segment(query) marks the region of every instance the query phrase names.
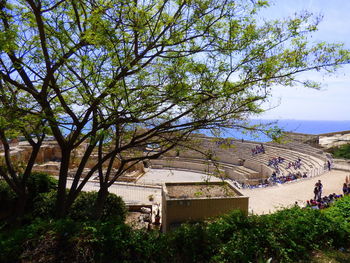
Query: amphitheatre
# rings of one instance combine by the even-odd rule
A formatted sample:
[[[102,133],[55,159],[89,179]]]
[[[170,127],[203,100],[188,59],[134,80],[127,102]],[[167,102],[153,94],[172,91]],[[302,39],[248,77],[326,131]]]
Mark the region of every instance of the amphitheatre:
[[[145,161],[137,166],[120,178],[108,191],[120,195],[129,207],[142,206],[150,207],[154,211],[164,208],[164,197],[162,197],[162,189],[166,183],[186,184],[192,182],[228,182],[244,196],[249,198],[249,212],[257,214],[269,213],[279,208],[292,205],[296,202],[301,206],[305,206],[305,201],[312,198],[314,185],[317,180],[322,180],[325,195],[332,193],[341,193],[342,184],[350,171],[350,165],[347,161],[333,159],[331,155],[325,152],[328,147],[349,143],[350,131],[314,135],[291,133],[286,133],[282,143],[269,142],[265,143],[230,139],[219,139],[200,135],[196,135],[194,149],[183,148],[172,150],[159,159]],[[44,141],[33,170],[47,173],[57,176],[61,157],[59,147],[52,137]],[[11,157],[17,161],[25,161],[28,157],[31,149],[27,141],[14,140],[10,143]],[[93,179],[85,185],[85,191],[98,190],[98,181]],[[71,159],[70,170],[74,171],[79,160],[79,148]],[[275,178],[285,178],[293,173],[293,179],[284,179],[285,183],[271,182],[271,177],[275,172]],[[97,155],[93,153],[90,159],[85,172],[89,172],[89,166],[94,164]],[[280,164],[274,165],[270,162],[279,158],[284,159]],[[263,146],[263,151],[255,153],[253,149],[261,149]],[[299,166],[295,167],[290,165],[298,162]],[[329,172],[328,163],[332,166]],[[207,152],[206,156],[199,152]]]

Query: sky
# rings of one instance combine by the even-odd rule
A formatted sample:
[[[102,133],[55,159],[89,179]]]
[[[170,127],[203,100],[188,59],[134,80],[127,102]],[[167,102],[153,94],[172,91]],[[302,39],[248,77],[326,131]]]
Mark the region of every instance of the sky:
[[[287,119],[310,120],[350,120],[350,65],[346,65],[332,76],[325,76],[312,72],[302,75],[303,79],[305,78],[317,81],[322,83],[322,90],[316,90],[299,87],[279,87],[273,88],[272,92],[273,98],[266,104],[266,108],[275,107],[263,114],[260,118],[267,119]],[[315,14],[319,14],[323,15],[323,19],[319,26],[319,31],[313,34],[311,41],[326,41],[332,43],[344,43],[346,48],[350,49],[350,0],[272,0],[269,7],[262,11],[259,16],[273,19],[291,16],[296,12],[306,10]]]

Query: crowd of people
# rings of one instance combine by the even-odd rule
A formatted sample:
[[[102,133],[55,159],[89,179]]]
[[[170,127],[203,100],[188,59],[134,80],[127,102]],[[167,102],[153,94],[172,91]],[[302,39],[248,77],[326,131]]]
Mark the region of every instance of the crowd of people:
[[[302,161],[301,163],[301,159],[300,157],[294,162],[289,162],[286,168],[287,169],[289,169],[293,167],[295,170],[300,169],[301,167]]]
[[[252,156],[256,155],[260,153],[266,154],[265,153],[265,149],[263,145],[264,144],[259,144],[261,145],[258,145],[255,147],[251,149],[252,153]]]
[[[277,170],[278,170],[278,168],[279,164],[283,163],[285,159],[279,156],[278,157],[274,157],[271,159],[269,159],[268,164],[268,166],[273,167]]]
[[[224,145],[232,145],[236,142],[234,140],[230,139],[221,139],[215,142],[217,146]]]
[[[243,188],[251,188],[249,189],[257,188],[261,188],[271,186],[278,184],[284,184],[284,183],[292,181],[303,178],[307,178],[308,177],[307,172],[304,172],[303,174],[299,171],[296,173],[289,173],[288,175],[284,176],[285,175],[279,176],[278,177],[276,172],[275,172],[267,179],[266,179],[262,182],[256,185],[252,185],[244,184],[244,183],[240,186]]]
[[[274,157],[268,161],[268,166],[272,167],[275,170],[271,176],[272,181],[278,183],[283,183],[285,182],[307,177],[306,173],[302,174],[300,172],[294,173],[289,171],[288,175],[281,174],[281,170],[279,165],[283,163],[285,159],[279,156],[280,157]],[[297,160],[293,162],[289,162],[285,169],[289,169],[293,167],[295,169],[293,170],[301,169],[302,162],[301,158],[298,158]]]
[[[276,172],[273,172],[273,173],[269,179],[269,181],[273,184],[281,184],[292,181],[303,178],[307,178],[308,177],[306,172],[303,173],[303,174],[299,171],[296,173],[291,173],[291,172],[287,175],[286,176],[282,175],[283,176],[277,176]]]
[[[323,196],[322,195],[323,189],[323,185],[320,179],[315,185],[314,190],[314,198],[306,201],[306,207],[314,209],[323,209],[329,207],[332,203],[338,199],[344,197],[342,196],[350,194],[350,184],[346,181],[343,185],[343,194],[338,195],[334,193],[329,195]]]
[[[306,207],[314,209],[323,209],[329,207],[332,203],[338,199],[343,197],[343,195],[338,195],[334,193],[327,196],[324,196],[315,200],[316,199],[311,199],[306,201]]]
[[[284,169],[283,169],[281,164],[285,163],[286,159],[280,156],[276,156],[269,159],[267,165],[274,169],[272,175],[268,178],[255,185],[249,185],[243,183],[241,187],[246,188],[259,188],[271,186],[278,184],[282,184],[300,179],[307,178],[309,177],[307,173],[308,172],[294,171],[302,169],[302,160],[299,156],[295,161],[288,162]],[[265,153],[265,149],[263,144],[254,146],[256,147],[251,148],[252,156],[254,156],[261,153]],[[314,192],[315,196],[316,196],[315,200],[321,199],[322,193],[322,184],[320,184]],[[331,163],[329,160],[327,163],[328,169],[330,169]],[[348,188],[347,186],[346,190],[350,195],[350,183]]]
[[[273,167],[277,169],[279,164],[283,163],[285,159],[279,156],[280,157],[274,157],[268,161],[268,166]],[[296,170],[301,168],[302,162],[302,161],[300,157],[295,161],[293,162],[289,162],[287,166],[286,165],[286,169],[289,169],[293,167]]]

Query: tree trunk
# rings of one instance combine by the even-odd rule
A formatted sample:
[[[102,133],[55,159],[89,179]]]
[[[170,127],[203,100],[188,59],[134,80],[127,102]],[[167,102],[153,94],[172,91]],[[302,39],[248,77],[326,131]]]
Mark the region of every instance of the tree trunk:
[[[95,204],[94,209],[92,212],[93,219],[97,220],[101,219],[102,214],[104,205],[108,195],[109,194],[107,185],[103,185],[102,187],[101,185],[99,192],[98,190],[98,195]]]
[[[15,201],[15,205],[9,211],[8,217],[5,219],[9,222],[8,223],[16,226],[20,226],[22,224],[22,220],[24,217],[26,211],[26,207],[28,198],[28,194],[22,192],[21,194],[17,194],[17,200]]]
[[[27,193],[23,193],[20,197],[19,195],[18,198],[16,202],[15,215],[15,217],[19,220],[21,220],[23,217],[26,211],[26,207],[28,199],[28,195]]]
[[[70,151],[63,151],[62,149],[62,156],[60,169],[58,186],[57,193],[57,197],[55,211],[56,218],[61,218],[65,217],[67,213],[66,198],[66,187],[67,183],[68,171],[70,159]]]

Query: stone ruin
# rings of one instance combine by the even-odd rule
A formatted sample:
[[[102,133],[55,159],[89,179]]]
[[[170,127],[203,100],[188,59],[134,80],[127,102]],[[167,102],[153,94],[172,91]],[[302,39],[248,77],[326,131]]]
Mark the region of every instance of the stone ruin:
[[[45,172],[58,177],[60,166],[61,156],[61,151],[57,142],[53,140],[48,140],[43,142],[37,157],[36,162],[33,168],[33,171],[40,172]],[[12,140],[10,143],[10,153],[12,161],[20,167],[23,163],[24,164],[29,160],[32,148],[28,142],[24,141]],[[69,169],[69,175],[74,176],[83,155],[87,147],[87,143],[84,143],[76,149],[72,154]],[[129,169],[127,173],[126,173],[117,180],[122,181],[132,182],[136,180],[145,173],[143,163],[138,163]],[[85,177],[90,170],[97,162],[98,157],[97,154],[97,150],[92,152],[83,172],[82,177]],[[4,154],[3,147],[0,143],[0,162],[4,162]],[[116,160],[113,165],[113,169],[118,169],[120,164],[118,160]]]

